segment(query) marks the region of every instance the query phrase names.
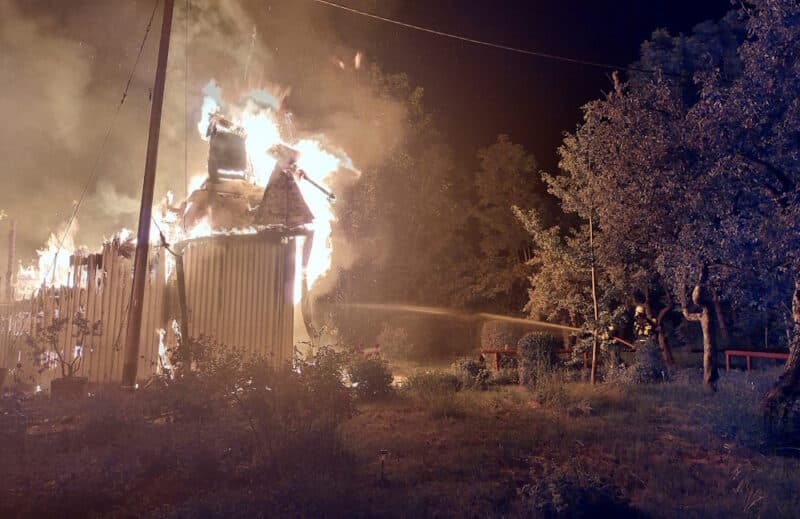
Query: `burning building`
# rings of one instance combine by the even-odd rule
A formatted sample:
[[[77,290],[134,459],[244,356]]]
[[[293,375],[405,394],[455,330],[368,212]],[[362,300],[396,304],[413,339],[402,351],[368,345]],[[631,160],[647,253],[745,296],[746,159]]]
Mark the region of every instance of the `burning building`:
[[[275,365],[290,361],[293,348],[294,310],[312,283],[327,271],[330,265],[329,235],[331,227],[333,195],[323,183],[349,159],[326,151],[320,141],[284,139],[277,107],[258,102],[253,95],[241,106],[223,111],[218,102],[207,97],[200,135],[209,142],[208,171],[199,187],[179,204],[169,198],[157,209],[146,284],[138,372],[143,379],[168,365],[168,349],[176,347],[183,307],[190,337],[206,336],[223,345],[269,359]],[[118,382],[121,377],[125,330],[131,290],[132,237],[122,234],[106,243],[101,254],[73,254],[58,287],[51,285],[40,267],[41,289],[25,300],[7,303],[0,308],[0,367],[11,368],[22,381],[43,386],[57,375],[54,356],[30,347],[48,337],[60,360],[78,361],[84,375],[94,382]],[[185,281],[184,294],[178,294],[173,254],[180,254]],[[62,328],[54,328],[62,320]]]

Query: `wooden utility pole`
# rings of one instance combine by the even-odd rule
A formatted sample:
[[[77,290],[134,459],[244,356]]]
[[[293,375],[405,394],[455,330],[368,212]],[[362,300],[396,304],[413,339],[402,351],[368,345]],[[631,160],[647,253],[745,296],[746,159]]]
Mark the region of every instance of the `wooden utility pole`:
[[[8,263],[6,277],[6,294],[4,294],[6,301],[11,302],[13,301],[15,296],[14,283],[14,267],[16,247],[16,221],[11,219],[8,240]]]
[[[589,221],[589,239],[591,263],[591,285],[593,305],[594,315],[594,324],[592,354],[590,381],[593,386],[596,381],[596,367],[598,340],[598,331],[597,326],[599,321],[596,288],[596,276],[595,259],[593,243],[593,215],[590,210]]]
[[[149,253],[150,224],[154,193],[154,189],[164,92],[174,0],[165,0],[160,43],[159,47],[155,82],[153,90],[143,187],[139,217],[131,296],[126,333],[122,379],[122,387],[135,388],[136,382],[141,332],[142,308]]]

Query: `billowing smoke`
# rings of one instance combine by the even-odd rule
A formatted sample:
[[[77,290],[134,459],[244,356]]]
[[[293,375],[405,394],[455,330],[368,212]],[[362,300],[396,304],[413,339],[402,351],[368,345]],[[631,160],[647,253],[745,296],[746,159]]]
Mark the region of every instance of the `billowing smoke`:
[[[191,0],[188,21],[185,2],[176,1],[157,178],[157,198],[172,190],[179,198],[186,194],[188,181],[205,168],[207,147],[196,131],[202,112],[203,87],[213,78],[228,97],[278,85],[284,88],[284,106],[292,112],[298,134],[323,135],[345,150],[360,169],[376,168],[403,136],[405,115],[401,104],[372,92],[369,75],[369,49],[350,48],[331,19],[335,12],[310,2],[243,0]],[[68,218],[93,167],[108,124],[116,109],[155,1],[135,2],[101,2],[86,0],[56,3],[43,0],[0,0],[0,89],[0,110],[6,122],[0,126],[0,152],[2,156],[0,208],[17,221],[18,257],[27,261]],[[97,166],[97,179],[91,184],[79,216],[80,226],[74,242],[92,247],[122,227],[135,227],[143,168],[151,92],[162,2],[126,99]],[[5,258],[5,240],[0,239],[0,258]],[[0,234],[8,229],[5,220],[0,225]],[[366,24],[362,32],[378,29]]]

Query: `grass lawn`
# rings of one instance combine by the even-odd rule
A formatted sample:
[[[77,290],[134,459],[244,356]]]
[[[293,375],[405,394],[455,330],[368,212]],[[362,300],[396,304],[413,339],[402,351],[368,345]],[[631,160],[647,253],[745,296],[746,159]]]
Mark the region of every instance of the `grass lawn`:
[[[46,398],[4,398],[0,435],[0,517],[72,516],[161,517],[257,516],[438,517],[554,516],[575,517],[796,517],[800,508],[800,459],[797,445],[779,444],[766,436],[756,407],[765,385],[777,375],[772,371],[753,376],[737,372],[723,375],[717,394],[703,393],[699,374],[686,370],[674,382],[644,386],[598,385],[572,381],[532,392],[518,386],[494,386],[486,390],[400,391],[380,401],[358,404],[356,414],[338,425],[336,446],[327,451],[318,450],[318,436],[290,442],[267,462],[254,460],[242,422],[194,421],[188,423],[159,419],[141,411],[140,397],[109,392],[80,402],[59,405]]]

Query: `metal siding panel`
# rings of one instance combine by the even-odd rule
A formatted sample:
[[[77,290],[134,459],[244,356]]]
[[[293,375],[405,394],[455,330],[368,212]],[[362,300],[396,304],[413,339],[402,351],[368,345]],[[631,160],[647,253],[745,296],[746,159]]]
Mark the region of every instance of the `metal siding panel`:
[[[254,354],[268,357],[273,364],[283,363],[291,357],[292,337],[294,250],[295,242],[282,243],[276,237],[267,235],[242,235],[193,240],[186,244],[185,265],[191,335],[196,337],[201,334],[211,335],[226,346],[239,348],[248,355]]]
[[[228,322],[225,305],[226,301],[225,297],[226,279],[228,272],[231,267],[231,263],[226,253],[226,247],[222,244],[214,244],[217,248],[217,258],[216,279],[214,289],[214,293],[215,309],[214,313],[215,327],[215,335],[222,341],[226,334],[226,329]]]
[[[203,245],[204,253],[204,263],[203,268],[205,276],[205,285],[203,289],[202,305],[203,311],[203,321],[202,325],[205,335],[216,339],[215,318],[216,303],[215,298],[215,289],[217,273],[219,266],[220,253],[218,243],[206,238]]]
[[[119,258],[117,255],[116,247],[113,243],[109,248],[107,277],[108,299],[106,307],[106,313],[108,324],[108,335],[104,349],[101,380],[110,383],[113,379],[113,367],[116,342],[118,333],[117,310],[117,303],[118,295],[121,290],[118,273],[119,265]]]
[[[86,318],[91,327],[96,320],[95,315],[96,287],[96,256],[93,254],[88,257],[87,272],[86,299]],[[84,368],[90,380],[95,380],[95,374],[94,363],[96,360],[95,350],[96,338],[93,333],[87,341],[88,343],[84,353]]]
[[[264,272],[265,258],[264,254],[267,247],[261,246],[255,246],[253,252],[253,261],[254,269],[253,284],[254,290],[252,308],[253,339],[255,351],[259,357],[265,357],[264,336],[263,302],[265,297],[264,282],[265,277]]]
[[[186,286],[187,314],[189,329],[189,337],[182,338],[185,340],[189,340],[190,338],[195,336],[193,319],[194,297],[194,285],[193,281],[196,274],[196,269],[193,268],[194,254],[191,244],[188,244],[184,249],[184,255],[183,255],[185,279]]]
[[[230,261],[226,258],[224,261],[224,267],[221,272],[221,277],[218,292],[221,304],[220,311],[220,328],[218,340],[222,343],[229,343],[231,335],[233,331],[232,326],[234,319],[233,299],[234,293],[232,287],[232,280],[233,270]],[[225,254],[225,248],[222,253]]]
[[[253,282],[255,278],[257,269],[255,263],[255,252],[258,246],[253,242],[248,240],[245,252],[245,262],[247,266],[248,278],[246,285],[246,299],[244,328],[245,328],[246,341],[250,348],[250,353],[251,357],[255,357],[260,351],[255,330],[255,320],[256,298],[257,290],[254,286]]]
[[[242,261],[242,251],[238,242],[231,243],[232,255],[234,259],[235,287],[235,292],[236,296],[233,301],[237,317],[235,326],[232,346],[244,352],[247,352],[247,346],[244,341],[242,321],[243,309],[243,290],[245,274]]]
[[[287,245],[285,253],[284,282],[285,291],[283,300],[285,309],[285,316],[283,332],[283,356],[281,362],[285,362],[290,359],[293,348],[294,305],[294,290],[297,265],[295,264],[296,252],[296,237]]]
[[[204,323],[203,304],[203,295],[204,287],[207,282],[205,275],[206,273],[204,268],[205,264],[205,250],[198,245],[195,250],[196,258],[195,258],[197,273],[197,278],[195,281],[196,299],[195,304],[196,336],[198,338],[206,332],[203,328]]]

